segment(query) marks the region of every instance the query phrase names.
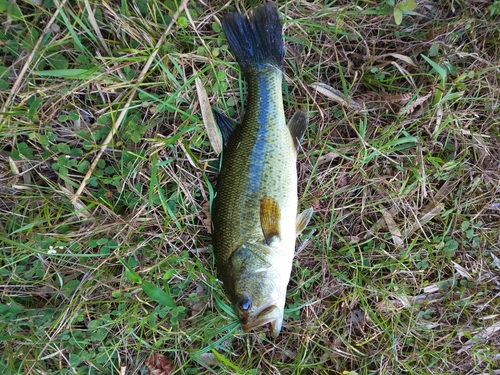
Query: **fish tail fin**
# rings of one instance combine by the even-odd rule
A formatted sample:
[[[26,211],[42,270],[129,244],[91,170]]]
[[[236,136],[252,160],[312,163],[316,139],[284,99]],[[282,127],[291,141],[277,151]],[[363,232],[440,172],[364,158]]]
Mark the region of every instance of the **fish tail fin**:
[[[276,66],[281,70],[283,66],[284,54],[282,28],[279,16],[276,7],[274,3],[266,3],[255,8],[252,15],[248,17],[236,12],[228,14],[222,21],[222,26],[229,44],[236,58],[244,73],[250,72],[260,65],[269,64]]]

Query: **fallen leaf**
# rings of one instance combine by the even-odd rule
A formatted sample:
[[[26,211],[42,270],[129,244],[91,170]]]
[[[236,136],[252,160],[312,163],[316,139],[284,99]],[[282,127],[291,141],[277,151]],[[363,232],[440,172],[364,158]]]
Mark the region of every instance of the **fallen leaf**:
[[[319,166],[328,163],[332,161],[340,156],[338,153],[333,152],[329,152],[329,153],[323,155],[318,159],[317,166]]]
[[[400,248],[403,247],[404,243],[402,239],[401,231],[399,229],[391,214],[388,210],[387,211],[383,208],[380,209],[386,223],[390,233],[391,233],[392,239],[396,248]]]
[[[320,202],[319,200],[315,200],[312,205],[313,210],[316,211],[320,208]]]
[[[197,358],[199,362],[207,366],[211,366],[211,367],[215,366],[219,364],[219,361],[217,357],[212,353],[201,353]]]
[[[390,53],[381,55],[375,57],[374,60],[378,60],[383,59],[388,56],[391,56],[404,62],[415,67],[419,67],[418,66],[410,57],[397,53]]]
[[[202,205],[202,209],[201,213],[202,217],[202,221],[207,233],[211,234],[212,232],[211,220],[210,211],[210,201],[205,201]]]
[[[359,331],[363,331],[366,321],[365,313],[363,310],[359,309],[352,309],[350,313],[350,325],[354,330]]]
[[[173,366],[166,356],[158,353],[154,353],[154,354],[146,359],[145,363],[152,375],[170,375],[173,370]]]
[[[332,100],[340,104],[349,108],[362,109],[360,105],[351,99],[346,100],[344,94],[340,91],[335,89],[330,86],[320,82],[317,82],[310,85],[310,87],[314,89],[318,92]]]
[[[223,146],[220,134],[219,134],[216,122],[214,118],[212,110],[207,93],[205,87],[200,78],[196,77],[195,81],[202,117],[209,140],[216,154],[220,154],[223,150]]]

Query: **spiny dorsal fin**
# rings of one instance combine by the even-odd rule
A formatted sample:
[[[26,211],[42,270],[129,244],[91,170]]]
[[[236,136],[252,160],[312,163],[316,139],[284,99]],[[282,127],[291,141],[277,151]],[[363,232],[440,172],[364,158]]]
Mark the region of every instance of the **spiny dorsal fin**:
[[[296,235],[298,236],[305,229],[311,218],[313,213],[313,211],[312,207],[305,210],[298,215],[296,219]]]
[[[260,201],[260,218],[261,226],[264,236],[266,244],[269,245],[274,237],[280,237],[280,226],[279,228],[281,214],[278,202],[273,198],[268,196],[264,196]]]
[[[304,135],[305,131],[307,127],[307,120],[306,116],[303,111],[297,110],[293,115],[288,124],[289,129],[291,134],[293,138],[294,143],[298,151],[299,145]]]

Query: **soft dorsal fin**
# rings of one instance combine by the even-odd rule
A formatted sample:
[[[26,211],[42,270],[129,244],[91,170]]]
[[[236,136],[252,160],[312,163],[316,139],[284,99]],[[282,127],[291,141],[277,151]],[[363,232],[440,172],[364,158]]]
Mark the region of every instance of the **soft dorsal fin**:
[[[313,211],[312,207],[311,207],[298,214],[296,220],[296,235],[298,236],[305,229],[311,218],[313,213]]]
[[[223,115],[214,109],[212,109],[213,114],[218,127],[222,135],[222,136],[224,147],[227,145],[228,140],[230,136],[237,124],[236,121],[228,117]]]
[[[288,124],[288,127],[293,138],[294,143],[298,151],[298,149],[301,141],[304,135],[305,131],[307,127],[307,120],[306,116],[303,111],[297,110],[293,115]]]
[[[263,196],[260,201],[260,219],[262,231],[264,235],[265,242],[269,245],[275,237],[280,238],[280,220],[281,214],[278,202],[274,198],[267,196]]]

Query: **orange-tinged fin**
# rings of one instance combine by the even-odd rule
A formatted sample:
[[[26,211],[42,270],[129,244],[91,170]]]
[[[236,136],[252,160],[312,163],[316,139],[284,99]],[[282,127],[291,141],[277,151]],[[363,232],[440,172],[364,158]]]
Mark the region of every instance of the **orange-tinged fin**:
[[[310,208],[305,210],[298,215],[296,219],[296,235],[298,236],[306,227],[310,220],[312,216],[313,211],[312,207]]]
[[[289,129],[296,147],[298,149],[300,143],[304,135],[305,131],[307,127],[307,120],[306,115],[301,111],[299,110],[294,113],[288,124]]]
[[[277,201],[273,198],[268,196],[264,196],[260,201],[260,218],[261,226],[264,236],[266,244],[270,244],[275,237],[280,238],[280,229],[279,224],[281,215],[279,205]]]

